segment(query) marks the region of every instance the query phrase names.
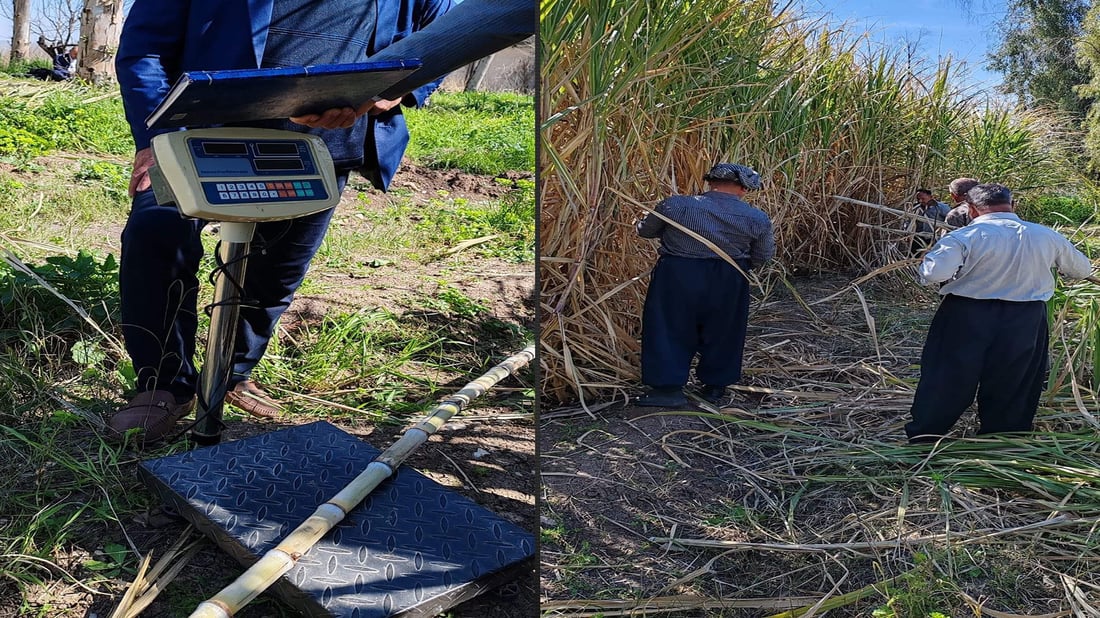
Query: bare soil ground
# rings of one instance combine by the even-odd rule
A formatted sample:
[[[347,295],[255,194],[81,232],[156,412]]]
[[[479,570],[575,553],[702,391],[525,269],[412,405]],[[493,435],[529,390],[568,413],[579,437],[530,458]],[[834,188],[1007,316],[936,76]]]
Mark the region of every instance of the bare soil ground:
[[[542,610],[546,616],[795,616],[826,598],[839,606],[818,605],[819,615],[905,617],[1037,614],[1067,616],[1063,585],[1035,561],[1034,540],[1007,533],[996,543],[953,546],[936,536],[950,530],[964,538],[982,528],[1010,529],[1021,521],[1023,497],[922,478],[919,472],[845,464],[846,453],[859,460],[878,444],[902,445],[923,337],[935,307],[935,297],[898,286],[865,286],[869,315],[851,291],[825,301],[846,287],[848,278],[802,276],[792,282],[810,309],[782,289],[753,305],[742,385],[720,411],[699,406],[676,410],[635,407],[621,400],[542,410],[539,424]],[[963,433],[973,435],[972,417],[961,422]],[[1076,565],[1078,577],[1090,569],[1086,560]],[[873,318],[878,340],[869,335],[868,317]]]
[[[534,534],[537,529],[535,435],[530,410],[517,414],[517,401],[523,401],[522,390],[534,387],[530,371],[526,371],[490,392],[430,439],[406,464]],[[403,261],[400,268],[388,268],[375,279],[315,266],[309,277],[317,280],[321,293],[300,295],[280,325],[283,337],[331,312],[347,312],[364,307],[381,307],[398,313],[413,310],[406,301],[411,294],[430,293],[443,274],[469,297],[490,308],[486,316],[525,328],[534,327],[534,266],[462,253],[443,260],[421,263]],[[112,614],[130,580],[125,575],[89,586],[58,577],[21,600],[8,585],[0,582],[0,617],[22,615],[39,607],[40,615],[106,618]],[[202,549],[142,616],[171,618],[187,614],[194,606],[183,608],[200,594],[213,594],[242,572],[242,568],[208,540],[202,540]],[[412,192],[412,200],[427,208],[429,199],[445,190],[449,195],[479,201],[501,196],[508,188],[491,177],[422,168],[409,164],[399,173],[392,186]],[[537,567],[532,563],[521,576],[447,612],[455,618],[527,618],[538,614]],[[148,512],[120,523],[125,535],[140,552],[154,552],[154,563],[185,530],[184,524],[152,504]],[[104,530],[93,523],[67,546],[56,548],[54,563],[81,578],[83,564],[107,538],[123,537],[119,530]],[[229,413],[225,440],[236,439],[318,419],[286,416],[270,423]],[[331,422],[382,450],[399,437],[401,428],[353,421],[347,415],[334,417]],[[285,606],[265,595],[237,615],[243,618],[297,615]],[[338,225],[357,225],[358,220],[347,208],[357,189],[367,190],[361,179],[354,178],[335,217]],[[150,492],[138,481],[135,464],[141,453],[133,453],[134,459],[122,467],[134,492]],[[96,232],[108,247],[116,247],[121,223]],[[453,378],[455,389],[480,374],[480,368],[473,368],[470,375]],[[388,198],[374,191],[369,202],[382,209]],[[106,417],[117,401],[104,401],[99,413]],[[494,358],[501,360],[514,350],[494,350]],[[507,178],[531,178],[530,174],[516,174]],[[272,392],[285,398],[295,394]]]

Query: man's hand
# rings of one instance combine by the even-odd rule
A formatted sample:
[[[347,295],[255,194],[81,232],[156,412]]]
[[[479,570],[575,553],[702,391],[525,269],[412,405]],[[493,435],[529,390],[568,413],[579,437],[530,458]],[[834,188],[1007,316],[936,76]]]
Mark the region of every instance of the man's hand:
[[[150,146],[136,152],[128,192],[129,196],[133,197],[136,193],[150,189],[151,187],[148,170],[156,163]]]
[[[313,128],[334,129],[351,127],[357,119],[365,114],[376,115],[392,109],[401,103],[401,98],[391,100],[379,99],[371,99],[356,109],[347,107],[330,109],[320,114],[312,114],[289,118],[293,122]]]
[[[371,115],[377,115],[390,110],[397,106],[401,103],[402,98],[389,100],[383,99],[372,99],[366,103],[357,110],[360,114],[367,113]]]

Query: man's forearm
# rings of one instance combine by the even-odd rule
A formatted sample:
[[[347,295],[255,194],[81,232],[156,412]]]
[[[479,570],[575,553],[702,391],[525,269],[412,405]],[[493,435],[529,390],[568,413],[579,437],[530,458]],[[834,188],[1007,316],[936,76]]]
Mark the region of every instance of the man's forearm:
[[[415,33],[387,47],[368,59],[372,61],[418,58],[423,62],[421,68],[379,95],[382,98],[396,98],[410,92],[419,93],[419,89],[434,82],[438,84],[447,73],[532,36],[536,32],[538,20],[536,0],[465,0]],[[419,104],[430,94],[430,89],[422,98],[418,97]]]
[[[119,82],[125,113],[138,150],[148,147],[152,136],[166,131],[148,131],[145,127],[145,120],[167,93],[171,85],[166,67],[175,59],[182,47],[188,3],[162,0],[138,0],[133,5],[125,20],[115,63],[117,78]]]

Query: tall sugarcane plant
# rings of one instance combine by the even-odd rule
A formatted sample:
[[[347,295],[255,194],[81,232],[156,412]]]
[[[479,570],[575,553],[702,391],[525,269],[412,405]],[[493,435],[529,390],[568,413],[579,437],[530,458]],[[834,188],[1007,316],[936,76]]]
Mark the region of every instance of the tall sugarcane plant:
[[[1067,407],[1078,409],[1081,417],[1095,429],[1100,429],[1100,420],[1097,403],[1100,390],[1100,286],[1093,282],[1061,282],[1048,305],[1048,319],[1052,341],[1051,368],[1045,400],[1046,405],[1055,406],[1064,401]]]
[[[703,172],[719,159],[746,162],[761,172],[766,186],[749,198],[773,217],[783,267],[822,269],[878,266],[884,257],[872,231],[857,223],[886,224],[885,215],[830,199],[833,194],[892,206],[909,199],[917,186],[935,187],[940,195],[949,179],[964,175],[999,181],[1017,189],[1075,183],[1068,165],[1072,145],[1056,116],[977,103],[966,88],[969,78],[948,60],[934,66],[917,64],[907,56],[796,15],[787,5],[767,0],[544,0],[541,6],[541,216],[540,241],[543,310],[544,396],[560,400],[621,387],[636,377],[640,309],[645,290],[644,279],[654,259],[653,246],[635,239],[631,224],[641,211],[669,193],[699,191]]]

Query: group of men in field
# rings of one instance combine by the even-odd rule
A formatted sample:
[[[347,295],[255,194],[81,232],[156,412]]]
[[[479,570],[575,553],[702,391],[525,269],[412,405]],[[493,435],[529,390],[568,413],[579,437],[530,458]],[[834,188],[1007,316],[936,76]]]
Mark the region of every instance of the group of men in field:
[[[1054,268],[1068,278],[1084,279],[1092,273],[1091,261],[1058,232],[1015,215],[1012,192],[1003,185],[959,177],[948,186],[956,205],[953,209],[935,200],[928,189],[918,190],[918,213],[927,218],[917,230],[935,239],[933,220],[955,226],[926,249],[918,269],[921,284],[938,285],[942,299],[930,326],[921,359],[921,374],[905,430],[911,443],[939,441],[978,397],[979,434],[1031,431],[1048,368],[1048,330],[1046,304],[1055,291]],[[761,188],[761,176],[747,166],[720,162],[705,175],[710,190],[698,195],[675,195],[664,200],[636,224],[639,236],[659,239],[659,258],[653,271],[642,317],[642,380],[650,389],[637,403],[643,406],[674,407],[688,404],[684,391],[696,353],[699,357],[695,375],[703,385],[698,395],[718,405],[725,401],[727,387],[740,379],[749,307],[748,271],[769,261],[776,253],[772,224],[767,214],[743,201],[747,192]]]

